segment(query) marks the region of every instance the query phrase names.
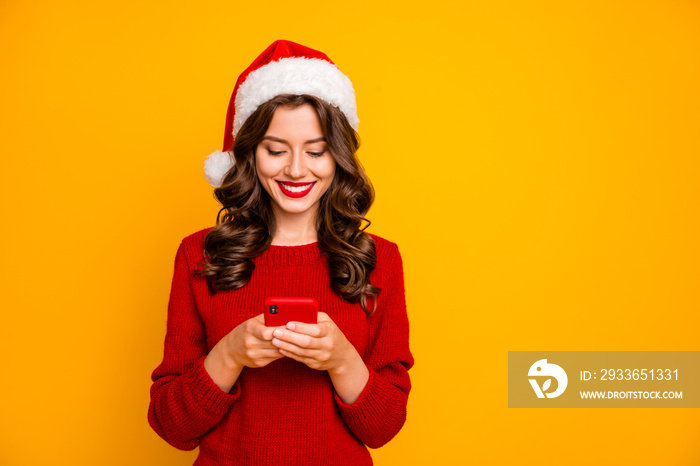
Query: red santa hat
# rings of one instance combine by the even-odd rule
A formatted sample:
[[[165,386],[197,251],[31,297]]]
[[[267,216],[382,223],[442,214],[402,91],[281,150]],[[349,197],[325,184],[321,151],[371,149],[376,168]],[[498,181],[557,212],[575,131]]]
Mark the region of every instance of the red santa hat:
[[[352,127],[357,130],[359,123],[357,112],[354,89],[351,82],[324,53],[287,40],[278,40],[273,43],[259,55],[256,59],[238,78],[229,103],[227,114],[223,150],[210,154],[204,165],[205,177],[212,187],[220,187],[225,175],[235,163],[231,150],[236,136],[243,124],[260,105],[280,94],[306,94],[315,96],[340,109]]]

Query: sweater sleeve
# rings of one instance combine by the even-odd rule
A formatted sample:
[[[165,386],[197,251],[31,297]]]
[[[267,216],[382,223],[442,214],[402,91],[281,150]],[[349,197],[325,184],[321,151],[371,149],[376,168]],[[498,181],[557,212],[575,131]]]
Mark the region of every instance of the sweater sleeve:
[[[183,242],[177,252],[168,308],[167,327],[165,339],[164,356],[161,364],[153,371],[148,416],[149,423],[156,433],[174,447],[184,450],[191,450],[198,446],[201,437],[220,422],[232,404],[240,395],[239,384],[235,384],[230,393],[226,393],[216,385],[203,366],[203,361],[208,353],[205,327],[198,313],[191,285],[193,270],[188,263]]]
[[[402,260],[396,244],[391,243],[392,249],[389,255],[388,266],[388,277],[378,297],[376,310],[369,318],[369,337],[367,350],[363,357],[369,371],[369,378],[365,387],[356,401],[351,404],[344,403],[336,393],[335,398],[342,417],[349,428],[361,441],[371,448],[378,448],[385,444],[396,435],[405,423],[407,402],[411,384],[408,372],[414,361],[409,348],[409,328],[406,308]]]

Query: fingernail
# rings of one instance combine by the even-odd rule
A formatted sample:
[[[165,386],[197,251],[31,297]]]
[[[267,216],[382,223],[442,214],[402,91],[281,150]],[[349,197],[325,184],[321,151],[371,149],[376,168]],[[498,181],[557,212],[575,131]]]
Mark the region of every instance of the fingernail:
[[[273,333],[274,336],[279,337],[283,336],[283,334],[282,330],[278,329],[276,329]]]
[[[295,324],[291,322],[287,323],[287,328],[291,330],[294,330],[295,328]]]

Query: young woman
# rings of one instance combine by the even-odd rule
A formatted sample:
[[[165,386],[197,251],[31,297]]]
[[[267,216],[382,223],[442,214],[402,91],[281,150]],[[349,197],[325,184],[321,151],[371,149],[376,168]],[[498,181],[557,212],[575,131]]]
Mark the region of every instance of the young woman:
[[[367,447],[378,448],[393,438],[405,422],[413,358],[410,352],[401,257],[396,244],[361,230],[361,223],[374,198],[372,187],[355,155],[359,145],[353,85],[324,54],[289,41],[276,41],[238,79],[229,107],[223,151],[214,152],[205,163],[205,173],[226,213],[215,225],[184,238],[177,251],[170,299],[163,361],[153,372],[148,420],[153,429],[170,444],[185,451],[201,447],[195,464],[306,465],[372,465]],[[314,297],[319,304],[317,324],[290,322],[282,327],[265,327],[263,310],[266,297]]]

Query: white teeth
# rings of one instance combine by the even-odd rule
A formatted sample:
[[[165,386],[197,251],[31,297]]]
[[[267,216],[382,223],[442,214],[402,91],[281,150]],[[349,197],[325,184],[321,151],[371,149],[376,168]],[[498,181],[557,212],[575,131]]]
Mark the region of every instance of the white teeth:
[[[303,186],[295,187],[289,186],[283,183],[281,183],[284,188],[289,191],[297,193],[300,192],[304,191],[310,187],[313,183],[308,184]]]

